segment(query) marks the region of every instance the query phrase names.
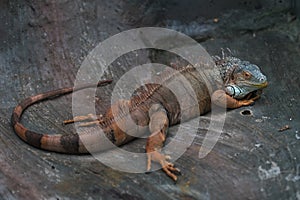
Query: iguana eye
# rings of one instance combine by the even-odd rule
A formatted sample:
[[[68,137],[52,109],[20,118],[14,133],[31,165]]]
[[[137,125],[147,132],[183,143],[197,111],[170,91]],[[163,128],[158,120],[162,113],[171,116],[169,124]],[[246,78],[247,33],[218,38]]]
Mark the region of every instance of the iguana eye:
[[[243,72],[243,77],[244,75],[245,79],[250,79],[252,75],[250,74],[252,73],[247,72]]]

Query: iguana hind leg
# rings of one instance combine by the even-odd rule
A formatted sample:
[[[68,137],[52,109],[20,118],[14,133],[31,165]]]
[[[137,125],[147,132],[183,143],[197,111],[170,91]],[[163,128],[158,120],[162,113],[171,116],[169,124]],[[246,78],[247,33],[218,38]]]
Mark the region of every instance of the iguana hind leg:
[[[150,119],[149,127],[151,134],[147,140],[146,149],[147,154],[148,158],[147,167],[148,172],[150,170],[152,161],[159,163],[162,167],[163,171],[175,181],[177,180],[177,176],[173,173],[176,172],[180,172],[180,170],[174,167],[172,163],[168,161],[171,157],[161,154],[161,150],[165,141],[166,136],[168,127],[169,125],[169,120],[167,116],[166,111],[160,104],[156,104],[151,107],[149,111]]]
[[[63,121],[64,124],[68,124],[72,123],[85,121],[89,120],[93,122],[98,121],[98,119],[102,116],[91,114],[87,114],[89,115],[81,116],[76,116],[72,119],[66,120]]]

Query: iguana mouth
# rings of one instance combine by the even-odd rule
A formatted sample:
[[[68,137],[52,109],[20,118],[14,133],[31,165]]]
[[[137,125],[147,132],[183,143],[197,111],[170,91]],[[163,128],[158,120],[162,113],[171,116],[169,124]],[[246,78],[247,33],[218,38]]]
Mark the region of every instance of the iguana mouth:
[[[259,89],[266,88],[268,84],[268,82],[266,81],[261,83],[246,81],[240,81],[240,84],[244,86],[241,86],[241,87],[245,86],[247,87],[251,87]]]
[[[249,83],[249,85],[259,88],[259,89],[267,87],[268,83],[266,80],[265,82],[261,83]]]

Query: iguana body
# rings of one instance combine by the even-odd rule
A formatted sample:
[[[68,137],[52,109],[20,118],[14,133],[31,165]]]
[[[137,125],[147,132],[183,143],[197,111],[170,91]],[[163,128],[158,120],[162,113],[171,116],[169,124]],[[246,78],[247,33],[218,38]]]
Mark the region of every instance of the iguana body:
[[[175,79],[179,75],[183,76],[188,80],[194,91],[197,97],[197,103],[187,101],[183,101],[188,109],[183,112],[179,104],[171,90],[158,84],[148,84],[143,87],[130,100],[120,100],[111,106],[102,118],[91,115],[75,117],[74,119],[65,121],[67,123],[88,120],[93,121],[83,125],[98,124],[112,143],[118,146],[126,143],[134,138],[132,135],[141,135],[150,130],[151,135],[147,138],[146,151],[148,154],[148,169],[150,169],[152,160],[161,164],[163,169],[172,179],[177,180],[177,176],[173,173],[179,170],[166,160],[166,156],[160,153],[166,137],[168,127],[175,124],[179,123],[181,119],[187,120],[210,111],[212,102],[220,106],[230,108],[237,108],[246,105],[252,104],[258,97],[249,98],[251,93],[267,86],[266,78],[260,71],[258,67],[249,63],[233,57],[216,57],[215,61],[217,65],[205,70],[208,72],[209,82],[212,87],[212,97],[207,85],[200,73],[193,67],[189,65],[178,69],[176,73],[171,73],[165,72],[160,75],[161,83],[166,83]],[[75,134],[41,134],[29,130],[20,123],[20,119],[24,110],[31,105],[39,101],[52,97],[72,92],[73,88],[66,88],[30,97],[21,102],[14,110],[12,116],[12,125],[15,131],[20,138],[31,145],[46,150],[71,154],[88,153],[87,149],[82,141],[96,142],[90,134],[79,135]],[[128,116],[136,124],[144,128],[132,129],[128,121]],[[110,82],[112,81],[103,81],[99,85]],[[103,147],[99,146],[99,151],[104,151]],[[86,88],[87,85],[76,89]],[[186,94],[181,97],[189,96],[191,94]]]

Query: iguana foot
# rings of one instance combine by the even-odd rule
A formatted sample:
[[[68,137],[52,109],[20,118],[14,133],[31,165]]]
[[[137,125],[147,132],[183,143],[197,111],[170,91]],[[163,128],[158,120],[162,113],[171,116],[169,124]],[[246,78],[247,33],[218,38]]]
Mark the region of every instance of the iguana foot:
[[[236,99],[229,95],[223,90],[217,90],[213,93],[212,98],[212,102],[221,107],[226,108],[238,108],[243,106],[247,106],[253,104],[255,100],[259,99],[260,97],[261,91],[256,91],[258,92],[248,94],[244,99],[240,100]],[[256,95],[253,97],[251,96]]]
[[[148,172],[151,168],[151,162],[153,161],[158,163],[161,165],[164,172],[175,181],[177,181],[177,176],[173,173],[180,173],[180,171],[179,169],[174,167],[174,164],[171,163],[167,161],[168,159],[169,161],[170,157],[162,154],[156,151],[151,152],[147,153],[148,159],[147,166],[147,170]]]
[[[259,90],[252,92],[245,96],[247,97],[243,98],[249,100],[251,99],[255,101],[256,100],[260,98],[262,93],[262,90]]]
[[[81,127],[84,127],[89,126],[96,125],[100,124],[100,120],[94,120],[94,121],[83,123],[81,123],[77,126]]]
[[[97,116],[92,114],[89,114],[85,116],[77,116],[72,119],[68,120],[64,120],[63,123],[66,124],[77,122],[88,120],[93,120],[97,119]]]
[[[98,124],[99,122],[98,123],[99,119],[103,116],[99,115],[89,114],[85,116],[77,116],[72,119],[68,120],[64,120],[63,123],[64,124],[68,124],[78,122],[89,120],[92,122],[90,122],[84,123],[79,126],[89,126],[94,124]]]
[[[260,98],[260,95],[259,94],[255,94],[257,95],[253,97],[248,99],[246,96],[246,99],[242,100],[239,101],[240,106],[247,106],[253,104],[256,100]]]

